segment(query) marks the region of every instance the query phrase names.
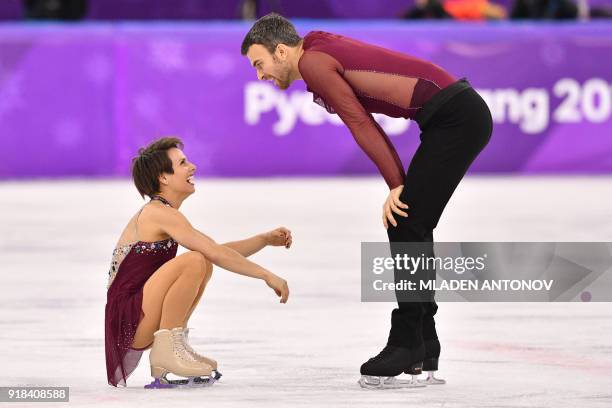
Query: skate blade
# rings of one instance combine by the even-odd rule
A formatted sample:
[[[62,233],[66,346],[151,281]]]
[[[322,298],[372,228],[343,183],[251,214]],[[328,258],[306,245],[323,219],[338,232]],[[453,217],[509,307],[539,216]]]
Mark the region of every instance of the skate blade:
[[[184,379],[170,380],[164,378],[160,379],[156,379],[151,383],[144,386],[145,389],[156,389],[179,388],[201,388],[205,387],[212,386],[216,380],[215,378],[207,377],[192,377]]]
[[[362,388],[371,389],[389,389],[412,388],[422,388],[427,386],[411,379],[409,380],[399,379],[395,377],[385,377],[367,376],[363,376],[359,379],[358,383]]]
[[[212,377],[192,377],[185,379],[171,380],[167,380],[167,382],[177,388],[201,388],[205,387],[212,386],[216,380]]]
[[[427,378],[425,379],[419,379],[418,382],[422,384],[431,385],[441,385],[446,384],[446,381],[443,379],[436,378],[433,373],[434,372],[429,372]]]
[[[419,380],[417,381],[421,384],[430,385],[441,385],[446,384],[446,381],[443,379],[434,378],[432,379]]]

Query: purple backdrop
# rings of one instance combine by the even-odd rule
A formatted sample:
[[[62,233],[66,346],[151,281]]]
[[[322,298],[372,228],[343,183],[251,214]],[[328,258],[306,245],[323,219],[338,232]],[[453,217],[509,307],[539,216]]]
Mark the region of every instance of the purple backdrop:
[[[102,176],[127,175],[130,161],[138,147],[162,135],[176,135],[185,139],[187,155],[198,164],[202,174],[218,176],[336,175],[377,173],[375,168],[361,152],[344,126],[313,103],[302,82],[297,82],[285,93],[255,79],[255,73],[238,49],[249,24],[205,24],[152,24],[0,26],[0,133],[4,147],[0,152],[0,178],[97,175]],[[298,22],[301,34],[316,28],[341,33],[432,60],[458,77],[466,76],[490,104],[496,124],[492,141],[472,167],[472,172],[520,172],[607,173],[612,171],[611,69],[612,59],[612,26],[603,24],[575,25],[493,25],[372,23],[346,24],[318,21]],[[418,141],[418,127],[403,120],[381,118],[406,167]]]
[[[161,19],[165,20],[178,19],[200,20],[205,19],[235,19],[240,17],[240,6],[243,0],[88,0],[89,10],[87,18],[97,20],[146,19]],[[289,17],[318,18],[396,18],[414,3],[415,0],[259,0],[259,16],[272,11],[277,11]],[[21,0],[0,0],[0,19],[19,19],[22,14]],[[612,6],[612,0],[587,0],[592,7]],[[509,8],[514,0],[490,0],[492,2]]]

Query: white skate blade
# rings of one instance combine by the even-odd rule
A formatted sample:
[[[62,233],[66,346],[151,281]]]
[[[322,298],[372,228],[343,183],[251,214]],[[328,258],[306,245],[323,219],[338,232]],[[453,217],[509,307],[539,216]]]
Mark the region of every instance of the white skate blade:
[[[426,379],[419,379],[418,382],[422,384],[429,385],[441,385],[446,384],[446,381],[443,379],[436,378],[433,371],[429,371]]]
[[[426,384],[421,383],[412,379],[399,379],[395,377],[386,377],[370,376],[362,375],[358,382],[358,383],[362,388],[371,389],[389,389],[412,388],[421,388],[426,387]]]
[[[168,384],[174,388],[200,388],[212,386],[215,383],[216,379],[212,377],[187,377],[189,378],[171,379],[163,378],[161,381],[164,383]]]

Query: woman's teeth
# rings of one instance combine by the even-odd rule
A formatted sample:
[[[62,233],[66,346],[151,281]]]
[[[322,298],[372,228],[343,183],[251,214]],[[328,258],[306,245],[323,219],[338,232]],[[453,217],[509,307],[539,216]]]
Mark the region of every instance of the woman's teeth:
[[[194,180],[194,176],[191,176],[187,178],[187,182],[193,185],[194,183],[195,185]]]

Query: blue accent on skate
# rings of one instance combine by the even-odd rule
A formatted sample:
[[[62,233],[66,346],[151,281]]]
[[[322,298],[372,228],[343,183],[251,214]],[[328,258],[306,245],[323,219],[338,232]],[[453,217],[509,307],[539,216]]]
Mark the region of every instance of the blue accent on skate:
[[[176,386],[175,385],[163,383],[159,380],[161,379],[156,378],[153,382],[144,386],[145,389],[156,389],[173,388]]]

